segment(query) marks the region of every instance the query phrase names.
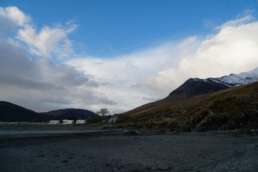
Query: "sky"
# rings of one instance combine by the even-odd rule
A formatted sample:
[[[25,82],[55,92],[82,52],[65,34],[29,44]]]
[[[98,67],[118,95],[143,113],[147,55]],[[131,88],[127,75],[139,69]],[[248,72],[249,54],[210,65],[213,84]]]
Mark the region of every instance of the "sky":
[[[117,113],[126,111],[146,103],[166,97],[169,93],[187,79],[191,77],[213,77],[248,71],[258,66],[258,25],[257,16],[258,0],[236,0],[216,1],[198,0],[194,1],[182,0],[165,0],[161,1],[153,0],[142,0],[120,1],[116,0],[102,1],[98,0],[90,1],[79,0],[75,1],[41,0],[34,1],[26,0],[0,0],[0,96],[2,100],[10,101],[27,107],[37,111],[44,111],[69,107],[89,109],[95,111],[101,108],[109,108],[112,112]]]
[[[132,52],[138,49],[142,49],[156,45],[161,42],[168,41],[172,39],[179,39],[184,36],[188,36],[194,34],[208,33],[213,27],[243,14],[248,10],[257,10],[257,0],[207,0],[196,0],[192,1],[186,0],[126,0],[122,1],[116,0],[76,0],[75,2],[68,0],[62,0],[61,4],[59,0],[39,0],[35,1],[27,0],[2,0],[3,6],[16,6],[29,15],[33,17],[34,24],[40,27],[46,25],[62,24],[71,21],[79,25],[76,31],[71,34],[70,38],[81,44],[78,49],[94,56],[108,57]]]

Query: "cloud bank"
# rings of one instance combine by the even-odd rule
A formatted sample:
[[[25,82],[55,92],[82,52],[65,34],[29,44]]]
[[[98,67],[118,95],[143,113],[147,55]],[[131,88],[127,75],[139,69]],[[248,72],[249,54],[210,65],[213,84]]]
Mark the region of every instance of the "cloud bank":
[[[38,33],[29,18],[23,12],[16,7],[8,7],[6,8],[0,8],[0,23],[2,23],[0,31],[2,36],[0,40],[0,91],[1,99],[16,103],[38,111],[44,111],[58,108],[73,107],[88,107],[94,109],[94,106],[99,105],[107,105],[114,104],[114,102],[106,98],[96,91],[96,88],[100,85],[90,78],[92,77],[90,76],[79,72],[73,68],[67,65],[54,63],[54,58],[59,58],[61,54],[55,52],[63,49],[63,44],[70,40],[68,39],[68,35],[73,29],[71,30],[70,26],[60,27],[62,26],[53,27],[45,26]],[[7,26],[8,25],[9,29],[2,29],[2,26]]]
[[[0,58],[1,62],[0,67],[0,91],[1,99],[12,101],[27,106],[36,110],[48,110],[63,107],[81,107],[96,110],[102,107],[110,108],[114,112],[122,112],[143,104],[152,101],[165,97],[174,89],[187,79],[191,77],[214,77],[232,73],[238,73],[250,70],[258,66],[258,21],[253,17],[249,15],[228,21],[212,30],[210,34],[202,35],[191,35],[180,40],[172,40],[161,44],[155,47],[151,47],[127,54],[109,58],[93,57],[87,54],[82,54],[73,50],[73,42],[68,35],[76,29],[77,25],[69,23],[64,25],[54,26],[43,26],[43,28],[38,28],[33,24],[32,17],[28,16],[17,7],[8,7],[6,8],[0,8]]]

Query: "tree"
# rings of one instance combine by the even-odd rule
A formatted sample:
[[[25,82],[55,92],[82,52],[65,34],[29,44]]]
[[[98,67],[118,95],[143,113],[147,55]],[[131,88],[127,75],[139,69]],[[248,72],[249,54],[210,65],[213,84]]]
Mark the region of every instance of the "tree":
[[[106,108],[102,108],[96,113],[99,114],[101,116],[105,116],[110,114],[109,110]]]

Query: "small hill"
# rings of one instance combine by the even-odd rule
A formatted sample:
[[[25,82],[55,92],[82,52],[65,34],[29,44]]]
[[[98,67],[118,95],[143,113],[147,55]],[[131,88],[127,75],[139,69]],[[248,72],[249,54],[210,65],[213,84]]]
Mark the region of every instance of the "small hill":
[[[175,101],[167,98],[157,102],[143,106],[132,111],[122,114],[119,119],[120,126],[126,126],[154,128],[168,128],[172,130],[189,131],[225,130],[240,129],[251,129],[253,128],[258,129],[258,82],[247,85],[235,87],[233,87],[207,94],[196,95],[188,98]]]
[[[82,109],[76,109],[71,108],[67,109],[63,109],[51,111],[43,113],[41,114],[48,116],[48,118],[52,119],[53,120],[70,119],[86,119],[97,116],[97,114],[91,111]]]
[[[52,120],[73,119],[71,120],[78,119],[86,119],[97,116],[95,113],[88,110],[80,109],[64,109],[56,110],[48,112],[39,113],[12,103],[4,101],[0,101],[0,122],[42,122]]]
[[[24,122],[26,121],[31,122],[36,121],[39,119],[40,115],[37,113],[33,111],[17,105],[15,104],[3,101],[0,101],[0,121],[9,122]]]

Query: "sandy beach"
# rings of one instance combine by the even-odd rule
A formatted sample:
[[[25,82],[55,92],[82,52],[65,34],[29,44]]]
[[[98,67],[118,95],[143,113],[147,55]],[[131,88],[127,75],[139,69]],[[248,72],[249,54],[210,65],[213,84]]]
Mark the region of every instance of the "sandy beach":
[[[188,171],[201,172],[224,172],[228,171],[241,172],[254,172],[258,170],[258,136],[250,136],[244,135],[234,136],[227,134],[197,133],[182,134],[144,135],[126,135],[121,133],[113,134],[101,134],[95,133],[91,135],[87,134],[81,135],[64,135],[61,137],[42,137],[6,138],[2,137],[0,140],[0,171],[3,172],[95,172],[168,172],[184,172]]]

